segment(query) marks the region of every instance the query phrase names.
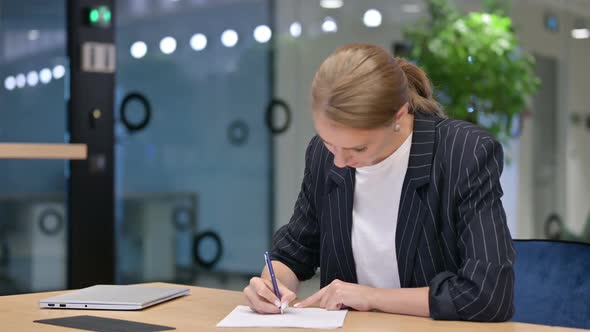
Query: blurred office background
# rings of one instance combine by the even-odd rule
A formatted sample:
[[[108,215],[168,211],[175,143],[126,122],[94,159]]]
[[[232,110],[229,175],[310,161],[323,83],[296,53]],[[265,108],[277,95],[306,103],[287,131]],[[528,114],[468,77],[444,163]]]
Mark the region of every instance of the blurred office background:
[[[116,283],[165,281],[241,290],[250,277],[260,272],[272,232],[289,220],[303,173],[305,147],[314,133],[310,115],[309,98],[311,79],[320,62],[338,46],[351,42],[377,43],[388,49],[403,39],[402,29],[425,17],[426,5],[420,0],[118,0],[114,9],[117,66],[115,93],[115,203]],[[523,50],[534,56],[541,85],[528,110],[519,120],[518,129],[504,147],[509,160],[502,176],[505,209],[513,238],[550,238],[590,242],[590,65],[590,0],[522,0],[510,2],[510,14]],[[0,142],[68,142],[67,105],[69,90],[65,0],[0,0]],[[72,221],[67,214],[68,161],[57,160],[0,160],[0,295],[67,288],[67,227]],[[454,0],[463,12],[482,11],[481,0]],[[151,116],[147,120],[142,97],[151,105]],[[86,194],[92,197],[94,188],[88,187]]]

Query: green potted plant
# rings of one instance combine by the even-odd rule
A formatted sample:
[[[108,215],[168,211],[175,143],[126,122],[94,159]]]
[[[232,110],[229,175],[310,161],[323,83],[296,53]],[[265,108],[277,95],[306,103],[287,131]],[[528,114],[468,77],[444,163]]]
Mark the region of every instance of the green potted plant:
[[[514,118],[524,111],[531,95],[537,91],[540,82],[534,71],[534,58],[523,52],[514,33],[512,21],[505,13],[501,4],[493,0],[485,0],[485,12],[460,13],[449,0],[426,0],[429,17],[425,20],[404,30],[404,35],[410,46],[408,57],[424,68],[432,80],[438,93],[438,99],[445,107],[447,114],[453,118],[466,120],[481,125],[502,141],[510,136],[510,130]]]

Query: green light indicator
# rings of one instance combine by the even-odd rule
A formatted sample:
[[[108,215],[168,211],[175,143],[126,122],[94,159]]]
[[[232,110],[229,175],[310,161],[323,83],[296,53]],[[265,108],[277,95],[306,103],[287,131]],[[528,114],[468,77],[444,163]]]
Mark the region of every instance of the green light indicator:
[[[99,19],[99,11],[96,9],[92,9],[89,14],[90,22],[95,23],[97,23]]]
[[[109,10],[105,10],[103,13],[103,19],[106,23],[110,22],[111,18],[111,12]]]

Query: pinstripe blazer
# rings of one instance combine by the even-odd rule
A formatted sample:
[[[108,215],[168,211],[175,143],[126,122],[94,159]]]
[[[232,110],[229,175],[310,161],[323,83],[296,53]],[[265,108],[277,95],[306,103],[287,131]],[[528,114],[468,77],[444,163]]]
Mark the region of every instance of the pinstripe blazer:
[[[395,243],[401,287],[429,287],[429,306],[431,318],[438,319],[484,321],[504,321],[512,318],[514,281],[513,264],[515,255],[501,200],[503,194],[499,180],[503,165],[503,151],[501,145],[482,129],[470,123],[426,115],[416,114],[408,168],[404,181],[397,223]],[[272,258],[286,264],[302,281],[311,278],[319,267],[322,288],[336,279],[357,284],[357,278],[351,243],[352,217],[355,172],[353,168],[337,168],[333,162],[333,156],[317,136],[310,141],[306,153],[304,179],[290,222],[278,230],[273,237]]]

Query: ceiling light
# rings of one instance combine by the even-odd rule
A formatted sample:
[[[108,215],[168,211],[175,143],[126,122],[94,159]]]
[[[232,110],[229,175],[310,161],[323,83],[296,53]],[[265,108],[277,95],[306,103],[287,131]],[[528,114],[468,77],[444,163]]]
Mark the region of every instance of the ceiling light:
[[[295,22],[291,24],[289,30],[292,37],[297,38],[301,36],[302,31],[302,27],[300,23],[299,22]]]
[[[374,9],[368,9],[363,16],[363,20],[364,24],[368,27],[378,27],[381,25],[382,21],[382,16],[380,12],[378,10]]]
[[[163,38],[160,42],[160,48],[163,54],[171,54],[176,50],[177,44],[176,40],[172,37],[167,37]]]
[[[227,30],[222,33],[221,40],[223,45],[229,48],[234,47],[237,43],[239,38],[237,32],[233,30],[229,29],[230,30]]]
[[[191,48],[196,51],[200,51],[206,48],[207,44],[207,39],[205,35],[200,33],[197,33],[191,37],[190,42]]]
[[[30,71],[27,75],[27,82],[29,86],[33,87],[37,85],[39,81],[39,77],[37,72],[35,71]]]
[[[571,30],[571,34],[572,38],[577,39],[586,39],[590,38],[590,30],[587,28],[576,28],[578,29],[573,29]]]
[[[139,59],[145,56],[147,52],[147,46],[145,42],[141,41],[135,41],[130,48],[130,52],[133,58]]]
[[[271,38],[272,36],[272,32],[270,28],[268,26],[264,25],[260,25],[255,28],[254,33],[254,37],[256,41],[260,43],[264,43],[268,42]]]
[[[50,82],[52,78],[52,74],[50,69],[46,68],[45,68],[40,71],[39,75],[41,83],[46,84]]]
[[[40,31],[38,30],[30,30],[27,35],[27,36],[30,41],[34,41],[39,39],[40,33]]]
[[[16,86],[16,80],[14,76],[9,76],[5,79],[4,84],[5,88],[10,91],[11,90],[13,90]]]
[[[26,83],[26,78],[24,74],[18,74],[16,77],[16,87],[21,88],[25,87]]]
[[[320,6],[323,8],[330,9],[334,9],[341,8],[343,5],[343,1],[341,0],[321,0],[320,2]]]
[[[322,25],[322,30],[325,32],[330,33],[337,32],[338,28],[336,21],[332,18],[330,17],[326,17],[323,22]]]
[[[65,67],[62,65],[58,65],[53,68],[53,75],[54,79],[59,79],[65,76]]]

